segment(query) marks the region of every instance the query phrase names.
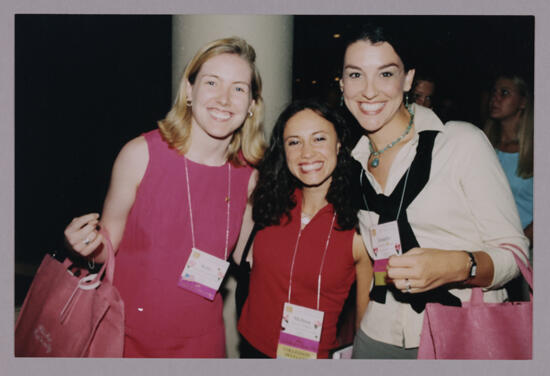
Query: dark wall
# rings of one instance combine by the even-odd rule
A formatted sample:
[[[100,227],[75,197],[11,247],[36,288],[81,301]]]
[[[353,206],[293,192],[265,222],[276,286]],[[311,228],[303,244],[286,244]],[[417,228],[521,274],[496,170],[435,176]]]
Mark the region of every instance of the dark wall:
[[[38,263],[46,250],[63,248],[63,229],[74,216],[93,211],[100,212],[110,177],[110,169],[118,151],[127,141],[156,126],[156,121],[164,117],[171,105],[171,16],[16,15],[15,52],[15,165],[15,250],[17,262]],[[488,90],[495,71],[507,66],[515,67],[529,77],[533,75],[534,37],[534,17],[525,16],[295,16],[295,29],[293,77],[293,97],[319,96],[337,103],[339,95],[338,82],[333,79],[340,75],[345,36],[371,18],[401,28],[404,38],[418,46],[419,62],[418,69],[431,71],[438,79],[437,97],[451,96],[458,105],[457,118],[481,124],[481,95]],[[340,39],[332,38],[334,33],[343,34]]]
[[[171,105],[171,16],[15,15],[15,252],[16,262],[39,263],[46,251],[63,248],[63,230],[73,217],[89,212],[100,212],[108,186],[112,164],[119,150],[126,142],[144,132],[156,127],[156,121],[164,117]]]
[[[341,74],[345,38],[369,20],[401,31],[400,37],[416,49],[416,71],[427,73],[436,77],[436,99],[452,98],[457,108],[452,117],[456,120],[467,120],[479,126],[483,122],[486,96],[496,73],[502,70],[519,72],[532,84],[534,68],[534,28],[535,18],[531,16],[316,16],[295,16],[294,72],[293,97],[317,96],[337,104],[340,94],[337,81],[333,79]],[[340,38],[332,38],[335,33],[341,34]]]

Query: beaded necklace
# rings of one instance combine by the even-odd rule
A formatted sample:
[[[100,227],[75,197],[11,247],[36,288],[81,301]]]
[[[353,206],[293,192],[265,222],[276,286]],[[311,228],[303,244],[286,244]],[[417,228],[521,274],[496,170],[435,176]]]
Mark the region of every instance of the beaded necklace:
[[[383,149],[376,151],[374,149],[372,140],[369,144],[370,153],[374,157],[370,164],[372,168],[376,168],[379,164],[379,156],[387,150],[391,148],[401,141],[411,130],[414,119],[414,114],[409,106],[408,109],[410,115],[410,119],[407,127],[402,135],[401,135],[395,140],[387,145]]]

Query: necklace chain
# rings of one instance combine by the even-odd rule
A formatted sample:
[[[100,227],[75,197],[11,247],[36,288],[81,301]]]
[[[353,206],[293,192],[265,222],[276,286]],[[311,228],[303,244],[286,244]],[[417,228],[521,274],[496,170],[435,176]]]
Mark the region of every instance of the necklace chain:
[[[383,149],[376,151],[374,149],[372,140],[369,144],[370,153],[374,157],[371,163],[370,162],[371,167],[376,168],[379,164],[379,156],[387,150],[391,148],[401,141],[411,130],[414,119],[414,114],[411,109],[412,108],[407,108],[410,115],[410,119],[408,125],[403,134],[396,139],[392,142],[386,145]]]

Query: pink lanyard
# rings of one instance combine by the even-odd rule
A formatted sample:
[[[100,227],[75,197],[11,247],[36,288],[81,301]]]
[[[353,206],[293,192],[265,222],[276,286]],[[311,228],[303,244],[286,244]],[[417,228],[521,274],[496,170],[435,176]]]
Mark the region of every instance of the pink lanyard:
[[[321,286],[322,274],[325,258],[328,248],[335,220],[336,214],[334,212],[332,219],[322,258],[319,272],[318,276],[317,291],[317,310],[319,310],[320,294]],[[300,228],[297,239],[293,255],[290,272],[289,288],[288,295],[288,302],[290,303],[291,298],[292,282],[295,260],[302,232],[302,228],[300,223]]]
[[[227,203],[226,228],[226,230],[224,260],[227,260],[228,244],[229,237],[230,217],[230,198],[231,176],[231,163],[227,161],[228,169],[228,180],[227,195],[225,200]],[[188,201],[191,231],[192,240],[192,244],[193,248],[196,248],[194,230],[192,208],[191,204],[190,183],[187,163],[187,159],[184,155],[184,163],[186,178],[186,182]]]

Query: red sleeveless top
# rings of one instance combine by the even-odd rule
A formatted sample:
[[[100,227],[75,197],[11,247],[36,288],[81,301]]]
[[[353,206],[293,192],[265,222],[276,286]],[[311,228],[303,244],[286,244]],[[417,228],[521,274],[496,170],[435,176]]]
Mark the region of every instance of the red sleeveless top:
[[[284,303],[287,302],[291,264],[300,226],[302,192],[298,189],[295,193],[297,205],[291,212],[291,220],[288,224],[284,217],[281,225],[267,227],[258,232],[254,240],[253,249],[253,266],[251,271],[249,295],[243,309],[238,325],[238,330],[252,346],[266,355],[275,358],[280,331]],[[354,230],[341,231],[333,229],[322,272],[319,310],[324,312],[323,326],[318,354],[318,358],[327,358],[330,350],[338,346],[337,337],[337,321],[352,284],[355,279],[355,265],[353,257],[353,242]],[[303,230],[296,256],[292,284],[292,294],[290,302],[316,310],[317,294],[317,284],[321,261],[334,211],[332,205],[329,204],[320,210]]]

